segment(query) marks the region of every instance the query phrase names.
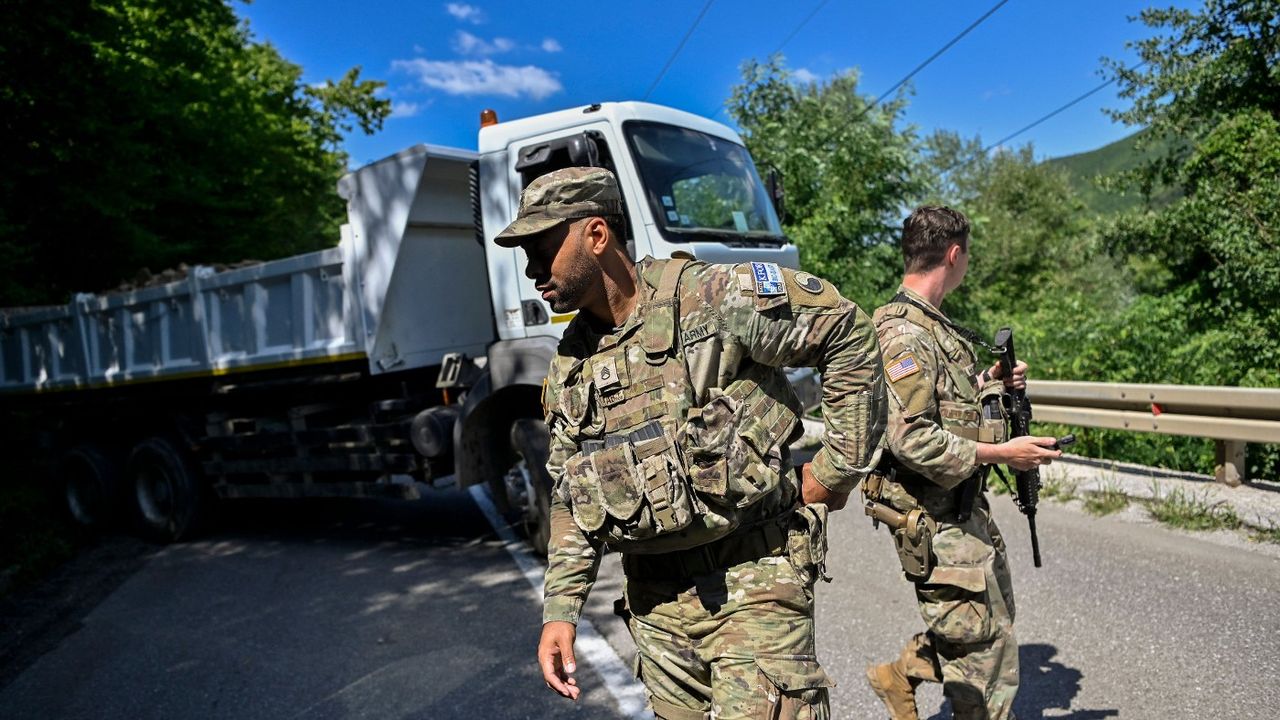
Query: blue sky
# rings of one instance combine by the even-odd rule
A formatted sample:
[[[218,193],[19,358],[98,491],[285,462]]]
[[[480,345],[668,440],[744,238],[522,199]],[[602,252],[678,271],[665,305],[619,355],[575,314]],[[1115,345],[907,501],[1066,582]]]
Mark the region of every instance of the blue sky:
[[[364,164],[419,142],[475,149],[479,110],[491,106],[506,120],[598,101],[644,99],[669,57],[704,7],[704,0],[610,3],[564,0],[550,4],[488,0],[457,2],[255,0],[252,4],[234,4],[258,40],[270,41],[290,60],[303,66],[308,83],[338,77],[349,67],[361,65],[365,77],[384,81],[397,110],[376,136],[350,135],[346,146],[354,166]],[[822,7],[782,50],[789,67],[808,77],[823,78],[855,66],[862,72],[862,92],[878,96],[994,5],[998,0],[913,0],[858,2],[854,0],[715,0],[648,100],[731,122],[720,110],[746,58],[766,58],[815,8]],[[992,143],[1101,83],[1101,56],[1133,61],[1124,43],[1148,35],[1144,25],[1127,19],[1152,3],[1139,0],[1011,0],[916,77],[905,120],[925,132],[944,127]],[[1101,109],[1123,107],[1110,87],[1019,137],[1011,144],[1034,143],[1038,156],[1053,157],[1094,149],[1133,131],[1106,118]],[[1175,5],[1194,8],[1200,3],[1180,0]]]

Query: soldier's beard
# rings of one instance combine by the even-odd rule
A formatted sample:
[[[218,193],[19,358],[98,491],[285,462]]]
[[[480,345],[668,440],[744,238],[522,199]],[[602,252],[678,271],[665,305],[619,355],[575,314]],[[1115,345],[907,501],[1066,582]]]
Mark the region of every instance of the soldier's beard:
[[[554,294],[548,301],[554,313],[566,313],[580,310],[592,285],[593,276],[601,271],[590,258],[575,254],[571,265],[564,277],[554,278],[551,289]]]

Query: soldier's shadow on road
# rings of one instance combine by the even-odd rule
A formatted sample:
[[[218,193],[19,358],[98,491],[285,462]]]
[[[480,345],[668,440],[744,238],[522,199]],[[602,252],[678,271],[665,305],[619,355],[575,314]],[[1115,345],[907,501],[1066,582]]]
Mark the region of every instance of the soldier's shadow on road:
[[[1048,717],[1066,720],[1098,720],[1119,716],[1119,709],[1071,710],[1072,702],[1080,690],[1083,673],[1054,659],[1058,652],[1056,647],[1046,644],[1027,644],[1019,647],[1020,685],[1014,704],[1015,713],[1019,720],[1036,720]],[[952,716],[949,702],[945,702],[939,711],[927,720],[943,720]],[[1049,716],[1044,714],[1047,709],[1059,711]]]

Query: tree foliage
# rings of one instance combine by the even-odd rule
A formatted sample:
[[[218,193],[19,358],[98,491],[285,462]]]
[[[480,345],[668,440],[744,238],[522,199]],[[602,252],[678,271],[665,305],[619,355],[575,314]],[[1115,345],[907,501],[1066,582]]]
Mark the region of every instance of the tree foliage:
[[[51,4],[21,0],[7,4],[6,22],[0,32],[0,116],[6,171],[0,182],[0,252],[7,258],[0,273],[0,304],[62,302],[70,291],[107,288],[145,266],[158,269],[184,262],[222,262],[279,256],[332,245],[344,208],[332,189],[347,160],[340,148],[341,133],[357,127],[366,132],[378,129],[391,108],[374,93],[383,84],[361,79],[358,68],[322,85],[304,85],[301,68],[287,61],[271,45],[255,41],[227,0],[70,0]]]
[[[836,283],[850,297],[871,308],[880,295],[895,286],[902,266],[895,245],[895,226],[900,220],[904,199],[919,192],[917,140],[911,130],[894,127],[906,103],[902,97],[871,108],[871,99],[859,94],[857,72],[841,73],[827,82],[798,82],[778,55],[763,63],[750,61],[742,66],[743,82],[734,88],[728,104],[729,112],[741,128],[744,140],[759,167],[777,169],[783,177],[787,215],[784,228],[799,246],[804,266]]]
[[[1166,152],[1134,176],[1147,192],[1174,181],[1181,165],[1195,144],[1228,116],[1242,109],[1259,108],[1280,121],[1280,0],[1207,0],[1201,9],[1153,8],[1142,11],[1137,19],[1157,32],[1152,37],[1126,44],[1137,51],[1142,61],[1130,67],[1114,59],[1103,60],[1120,86],[1120,98],[1130,101],[1126,108],[1108,111],[1113,118],[1130,125],[1148,127],[1141,145],[1163,147]]]

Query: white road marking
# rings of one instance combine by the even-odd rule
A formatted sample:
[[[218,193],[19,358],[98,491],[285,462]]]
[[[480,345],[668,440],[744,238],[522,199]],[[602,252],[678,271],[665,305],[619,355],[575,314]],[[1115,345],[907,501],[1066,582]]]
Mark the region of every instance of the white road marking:
[[[575,655],[579,662],[586,660],[603,680],[606,688],[613,697],[621,713],[632,720],[651,720],[654,716],[648,709],[644,689],[614,650],[585,616],[578,621]],[[524,541],[517,537],[511,527],[501,518],[483,485],[473,485],[469,489],[471,495],[494,529],[532,588],[537,601],[542,603],[544,570]]]

